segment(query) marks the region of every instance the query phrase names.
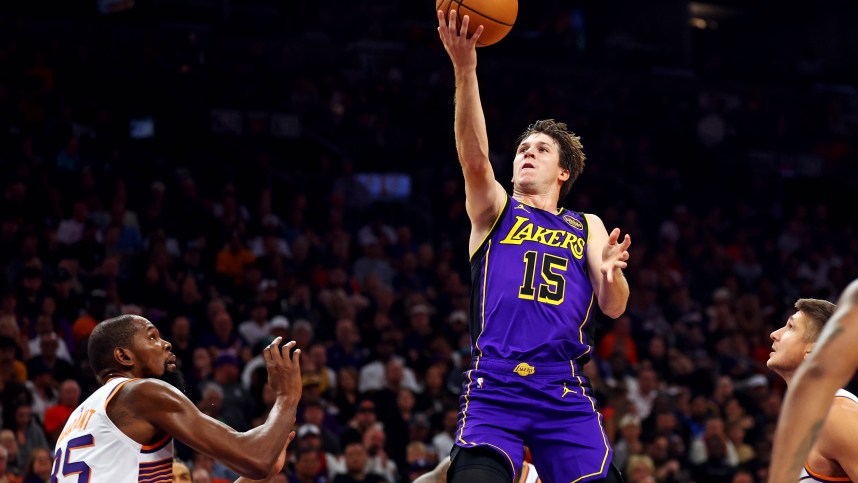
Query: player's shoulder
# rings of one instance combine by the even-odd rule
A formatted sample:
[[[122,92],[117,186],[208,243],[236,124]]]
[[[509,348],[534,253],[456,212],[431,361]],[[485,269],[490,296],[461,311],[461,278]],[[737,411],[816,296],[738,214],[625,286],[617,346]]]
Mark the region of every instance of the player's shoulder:
[[[138,404],[143,404],[160,403],[182,395],[176,388],[164,381],[153,378],[139,378],[129,380],[124,383],[119,395],[122,399],[130,400]]]

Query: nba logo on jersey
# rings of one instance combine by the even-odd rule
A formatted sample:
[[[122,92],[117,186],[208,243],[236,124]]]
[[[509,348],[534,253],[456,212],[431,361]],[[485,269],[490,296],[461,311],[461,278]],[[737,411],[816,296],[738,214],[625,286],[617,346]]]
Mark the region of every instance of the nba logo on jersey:
[[[572,216],[567,214],[563,216],[564,221],[565,221],[572,227],[577,230],[584,230],[584,227],[582,223],[577,219]]]
[[[477,380],[478,386],[479,388],[483,388],[483,386],[484,378],[480,377]]]

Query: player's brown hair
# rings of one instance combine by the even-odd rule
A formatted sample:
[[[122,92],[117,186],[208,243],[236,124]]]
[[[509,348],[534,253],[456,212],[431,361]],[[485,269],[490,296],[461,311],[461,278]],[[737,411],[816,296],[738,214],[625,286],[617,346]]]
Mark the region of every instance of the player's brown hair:
[[[825,300],[805,298],[797,300],[795,304],[795,308],[803,313],[808,321],[805,328],[804,337],[806,341],[816,341],[820,334],[823,326],[832,315],[836,309],[836,305],[830,302]]]
[[[579,136],[568,130],[567,124],[551,119],[538,120],[529,126],[516,140],[515,145],[516,150],[524,139],[535,133],[543,133],[551,137],[558,144],[560,151],[560,166],[570,172],[570,178],[562,184],[558,201],[563,200],[583,170],[586,157],[583,151],[583,147]]]

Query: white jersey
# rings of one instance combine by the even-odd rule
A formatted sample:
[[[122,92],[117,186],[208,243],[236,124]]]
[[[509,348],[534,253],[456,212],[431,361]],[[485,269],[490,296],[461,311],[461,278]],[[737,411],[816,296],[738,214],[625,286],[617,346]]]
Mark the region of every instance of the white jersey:
[[[808,464],[806,462],[803,468],[799,480],[800,483],[811,483],[815,482],[824,483],[830,483],[834,482],[841,483],[852,483],[847,477],[833,477],[819,474],[810,469]],[[843,389],[839,389],[834,396],[847,398],[858,404],[858,397],[850,392]]]
[[[520,480],[520,483],[541,483],[536,468],[532,464],[525,462],[522,467]]]
[[[99,483],[172,483],[173,439],[169,434],[153,445],[145,446],[134,441],[120,430],[108,417],[106,408],[112,397],[132,378],[115,378],[110,380],[90,396],[72,413],[57,442],[51,481],[73,483],[82,482]]]

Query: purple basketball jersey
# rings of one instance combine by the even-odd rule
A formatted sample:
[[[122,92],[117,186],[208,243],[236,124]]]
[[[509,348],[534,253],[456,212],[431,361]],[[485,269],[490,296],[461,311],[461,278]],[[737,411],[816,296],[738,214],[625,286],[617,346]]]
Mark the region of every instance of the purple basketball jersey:
[[[473,356],[483,358],[543,362],[558,362],[578,359],[582,363],[589,359],[591,337],[588,332],[594,301],[594,292],[588,276],[586,255],[588,236],[587,222],[583,214],[562,209],[556,214],[526,205],[509,197],[505,207],[489,234],[472,257],[471,338]]]

